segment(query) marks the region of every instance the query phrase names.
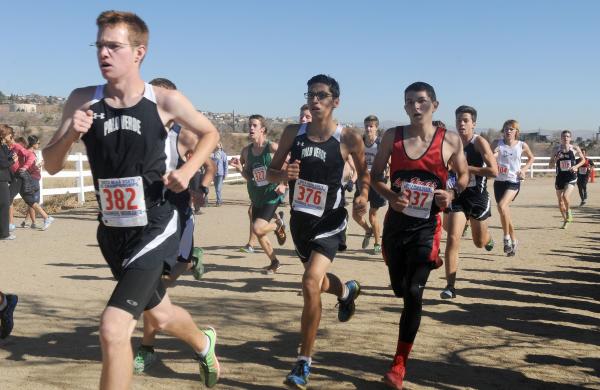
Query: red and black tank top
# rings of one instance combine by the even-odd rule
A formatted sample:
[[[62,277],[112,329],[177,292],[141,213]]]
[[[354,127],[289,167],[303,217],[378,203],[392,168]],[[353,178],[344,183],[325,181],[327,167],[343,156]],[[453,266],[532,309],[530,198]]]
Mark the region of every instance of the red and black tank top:
[[[408,156],[404,144],[404,127],[400,126],[395,128],[395,134],[391,158],[390,176],[391,180],[391,189],[397,193],[403,192],[409,200],[409,205],[400,213],[390,208],[388,217],[391,223],[399,224],[401,229],[408,229],[420,226],[433,220],[440,211],[433,198],[435,189],[445,189],[448,176],[448,169],[443,157],[442,148],[446,132],[444,128],[437,128],[429,146],[421,156],[415,159]]]

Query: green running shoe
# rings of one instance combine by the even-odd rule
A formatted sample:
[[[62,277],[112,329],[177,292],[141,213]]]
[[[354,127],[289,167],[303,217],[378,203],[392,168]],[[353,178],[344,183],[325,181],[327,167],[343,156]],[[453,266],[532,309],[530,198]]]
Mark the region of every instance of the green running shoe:
[[[192,272],[194,279],[198,280],[202,277],[205,271],[203,263],[203,249],[199,247],[194,247],[192,254]]]
[[[200,371],[200,377],[206,386],[210,388],[214,387],[218,383],[220,372],[220,366],[215,353],[215,347],[217,335],[215,330],[211,327],[208,328],[201,331],[208,337],[210,343],[209,350],[206,356],[204,357],[197,355],[199,361]]]
[[[152,347],[140,346],[136,351],[133,364],[134,372],[139,374],[147,371],[152,364],[157,360],[157,356]]]
[[[373,254],[374,253],[376,255],[381,254],[382,251],[381,246],[380,244],[374,244]]]
[[[495,243],[495,241],[490,236],[490,239],[486,245],[484,247],[487,252],[488,250],[488,252],[493,250]]]
[[[242,247],[237,251],[244,253],[254,253],[255,251],[253,247],[249,245],[246,245]]]
[[[573,217],[572,212],[570,209],[567,214],[567,222],[571,223],[572,221],[573,223]]]
[[[366,249],[369,245],[371,239],[373,235],[373,231],[372,229],[370,230],[365,232],[364,237],[362,243],[362,249]]]

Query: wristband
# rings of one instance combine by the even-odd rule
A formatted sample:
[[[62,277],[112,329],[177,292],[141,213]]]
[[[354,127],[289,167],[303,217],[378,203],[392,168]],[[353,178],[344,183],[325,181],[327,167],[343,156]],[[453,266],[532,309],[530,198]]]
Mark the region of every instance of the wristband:
[[[208,195],[209,191],[209,188],[205,186],[201,185],[200,184],[199,189],[200,191],[206,195]]]

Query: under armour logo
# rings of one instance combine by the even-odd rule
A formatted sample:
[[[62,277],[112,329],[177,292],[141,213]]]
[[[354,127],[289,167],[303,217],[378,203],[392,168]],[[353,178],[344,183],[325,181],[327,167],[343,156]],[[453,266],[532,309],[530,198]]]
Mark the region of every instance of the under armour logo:
[[[105,114],[103,113],[99,113],[101,114],[94,113],[93,115],[93,119],[105,119]]]

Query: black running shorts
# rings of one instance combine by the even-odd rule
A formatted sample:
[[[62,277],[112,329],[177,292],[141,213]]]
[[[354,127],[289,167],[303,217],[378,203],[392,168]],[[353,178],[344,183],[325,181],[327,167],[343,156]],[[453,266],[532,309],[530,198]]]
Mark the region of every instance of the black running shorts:
[[[307,262],[310,258],[311,252],[315,251],[322,254],[332,261],[337,253],[346,249],[346,240],[345,233],[347,225],[347,211],[343,206],[336,209],[327,211],[322,217],[316,217],[305,213],[292,210],[290,220],[290,230],[295,247],[296,252],[303,263]]]
[[[387,266],[393,290],[396,296],[401,297],[403,293],[403,288],[402,283],[406,283],[407,273],[409,269],[409,265],[422,264],[429,264],[433,268],[440,249],[440,241],[442,233],[442,226],[440,214],[439,214],[429,222],[409,231],[400,229],[388,222],[387,214],[384,224],[382,238],[382,253]]]
[[[378,209],[385,206],[386,204],[386,199],[382,196],[370,186],[369,188],[368,197],[370,208],[373,208]],[[362,187],[358,184],[355,192],[354,197],[355,199],[358,195],[359,197],[360,192],[359,188]]]
[[[577,181],[577,177],[575,173],[571,175],[557,175],[555,179],[555,189],[559,191],[567,189],[568,185],[576,185]]]
[[[270,204],[266,204],[259,206],[252,205],[251,214],[252,212],[252,222],[254,222],[258,219],[262,219],[268,222],[273,218],[278,207],[281,201],[277,201],[276,203]]]
[[[178,253],[180,232],[177,214],[169,203],[161,203],[148,210],[148,225],[141,227],[123,228],[105,226],[101,221],[97,231],[97,237],[100,249],[114,276],[117,280],[117,284],[108,302],[108,306],[118,307],[132,314],[137,319],[144,310],[149,310],[160,303],[165,294],[165,290],[160,281],[165,262],[174,264]]]
[[[480,192],[476,189],[467,189],[462,192],[458,198],[453,201],[449,209],[449,212],[463,212],[468,219],[473,219],[481,221],[485,220],[491,216],[491,201],[487,190]]]
[[[520,182],[515,183],[508,181],[500,181],[496,180],[494,183],[494,192],[496,203],[499,203],[502,198],[507,190],[513,190],[517,191],[515,195],[512,200],[513,202],[517,196],[520,191]]]

